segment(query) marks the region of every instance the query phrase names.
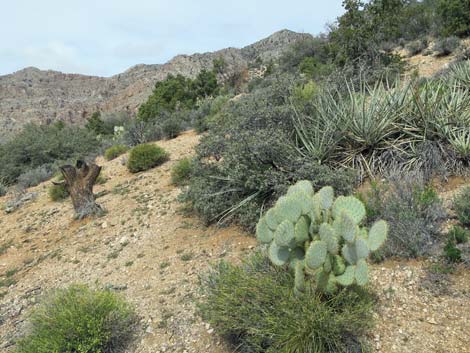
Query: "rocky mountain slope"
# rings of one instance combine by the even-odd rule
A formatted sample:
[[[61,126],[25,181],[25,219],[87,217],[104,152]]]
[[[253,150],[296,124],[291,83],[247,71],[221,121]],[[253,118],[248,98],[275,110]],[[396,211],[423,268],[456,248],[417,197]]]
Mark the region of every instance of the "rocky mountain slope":
[[[97,109],[105,111],[124,111],[135,112],[139,105],[148,98],[156,81],[163,80],[169,74],[180,74],[193,78],[203,69],[211,69],[213,60],[222,56],[226,63],[226,75],[245,68],[258,58],[264,61],[276,58],[292,43],[310,35],[283,30],[242,49],[230,48],[208,53],[188,55],[179,55],[163,65],[137,65],[120,74],[107,78],[64,73],[53,71],[44,71],[30,67],[5,76],[0,76],[0,136],[19,129],[28,122],[47,123],[59,120],[71,123],[81,123]]]

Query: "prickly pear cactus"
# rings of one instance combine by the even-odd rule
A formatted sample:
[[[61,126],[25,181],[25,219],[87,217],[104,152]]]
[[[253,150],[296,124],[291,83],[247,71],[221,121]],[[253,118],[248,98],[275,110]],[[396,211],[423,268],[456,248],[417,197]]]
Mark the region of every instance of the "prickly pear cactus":
[[[272,263],[277,266],[283,266],[287,265],[295,272],[295,283],[294,287],[296,292],[304,292],[306,287],[306,278],[314,279],[317,288],[328,293],[335,292],[340,286],[345,287],[355,284],[363,286],[368,282],[368,266],[366,260],[371,252],[377,250],[385,242],[389,228],[385,221],[378,221],[368,230],[360,225],[367,214],[363,202],[352,196],[340,196],[335,199],[333,187],[324,187],[315,193],[310,182],[303,180],[290,187],[286,195],[280,198],[275,205],[259,221],[257,227],[257,238],[260,243],[269,244],[268,254]]]

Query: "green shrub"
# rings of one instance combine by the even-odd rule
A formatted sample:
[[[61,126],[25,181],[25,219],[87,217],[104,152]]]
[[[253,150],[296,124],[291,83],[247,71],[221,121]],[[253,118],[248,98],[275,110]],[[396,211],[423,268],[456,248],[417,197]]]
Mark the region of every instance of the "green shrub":
[[[216,266],[202,281],[202,289],[204,293],[204,301],[199,305],[201,317],[235,347],[239,353],[306,353],[339,352],[360,352],[367,347],[361,344],[360,338],[372,324],[372,309],[373,302],[369,293],[358,289],[352,290],[344,290],[331,297],[326,297],[314,292],[303,295],[295,295],[292,289],[293,275],[284,269],[273,267],[265,256],[256,255],[239,267],[223,262]]]
[[[137,320],[133,308],[115,294],[109,291],[99,291],[91,290],[84,286],[74,285],[66,289],[58,290],[43,301],[39,307],[33,312],[30,318],[30,327],[28,332],[18,343],[18,353],[49,353],[53,352],[76,353],[115,353],[124,351],[134,337]]]
[[[382,184],[373,186],[367,197],[367,206],[370,214],[375,215],[371,220],[384,219],[389,223],[390,229],[389,234],[384,246],[376,255],[376,260],[391,256],[414,257],[426,255],[433,245],[440,240],[440,227],[446,215],[441,202],[435,191],[423,181],[422,176],[414,174],[410,175],[403,174],[398,177],[394,177]]]
[[[161,127],[163,134],[164,137],[168,139],[172,139],[178,136],[182,131],[183,130],[182,125],[182,121],[177,118],[176,116],[172,116],[161,123]]]
[[[460,249],[456,247],[455,242],[450,239],[449,239],[444,249],[445,257],[448,261],[452,263],[461,262],[462,260],[462,253]]]
[[[79,159],[97,153],[100,147],[100,143],[92,132],[84,128],[74,127],[56,123],[52,125],[37,125],[31,124],[24,127],[23,130],[6,142],[0,145],[0,178],[9,184],[15,183],[20,175],[26,172],[43,166],[45,167],[52,166],[65,161]]]
[[[2,180],[0,180],[0,197],[4,196],[6,195],[8,191],[8,187],[4,184]]]
[[[405,47],[406,52],[409,57],[414,56],[420,53],[427,48],[428,42],[427,44],[427,40],[417,39],[419,40],[412,41],[406,44]]]
[[[106,150],[104,156],[107,161],[112,160],[125,153],[128,151],[128,147],[124,145],[115,145],[107,149]]]
[[[158,146],[151,144],[143,144],[135,147],[130,151],[129,158],[127,164],[127,166],[130,172],[135,173],[140,171],[144,171],[162,164],[169,159],[169,154],[162,148]]]
[[[437,12],[439,15],[442,22],[442,31],[444,35],[449,35],[466,36],[470,35],[470,2],[467,0],[440,0],[437,5]]]
[[[20,187],[25,188],[32,187],[38,185],[43,182],[51,178],[53,174],[51,167],[47,166],[41,166],[37,168],[30,170],[23,173],[18,177],[17,182]]]
[[[69,193],[65,185],[64,184],[56,185],[54,184],[49,187],[49,191],[48,192],[49,196],[52,201],[57,202],[62,201],[69,197]]]
[[[192,171],[192,159],[190,158],[185,158],[180,160],[176,163],[172,169],[171,176],[172,183],[176,185],[183,185],[187,184],[190,178]]]
[[[448,236],[451,240],[457,244],[462,244],[467,242],[470,238],[470,230],[468,230],[458,225],[454,225],[449,232]]]
[[[468,187],[463,188],[461,192],[453,199],[453,209],[455,210],[458,219],[462,225],[466,226],[470,226],[470,186],[466,186]]]
[[[460,43],[460,39],[454,36],[453,36],[445,38],[439,39],[438,39],[435,44],[434,43],[433,49],[436,53],[437,56],[446,56],[451,54],[459,47]]]

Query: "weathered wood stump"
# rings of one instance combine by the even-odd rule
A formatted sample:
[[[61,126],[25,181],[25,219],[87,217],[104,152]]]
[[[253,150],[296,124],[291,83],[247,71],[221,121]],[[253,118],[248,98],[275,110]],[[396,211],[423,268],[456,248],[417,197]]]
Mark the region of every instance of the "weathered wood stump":
[[[102,207],[96,203],[94,194],[93,193],[93,187],[99,175],[102,168],[94,163],[88,164],[82,160],[78,160],[75,167],[70,165],[63,165],[60,169],[65,181],[63,182],[71,197],[76,216],[78,219],[82,219],[88,216],[101,214],[103,211]]]

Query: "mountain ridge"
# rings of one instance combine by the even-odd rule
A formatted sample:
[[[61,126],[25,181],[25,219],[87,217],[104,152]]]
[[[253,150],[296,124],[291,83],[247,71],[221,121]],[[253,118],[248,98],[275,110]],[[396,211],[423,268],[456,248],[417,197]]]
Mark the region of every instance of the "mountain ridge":
[[[226,64],[225,75],[230,75],[247,67],[258,58],[265,62],[277,58],[294,42],[311,36],[310,34],[300,33],[287,30],[282,30],[243,48],[230,47],[211,52],[177,55],[164,64],[137,64],[118,74],[108,77],[104,77],[39,69],[34,67],[28,67],[0,77],[0,138],[19,130],[28,123],[48,124],[58,121],[75,124],[81,124],[96,110],[108,112],[127,111],[132,114],[136,112],[138,106],[148,98],[156,82],[164,79],[170,74],[180,74],[193,78],[203,69],[211,69],[214,59],[222,57]]]

